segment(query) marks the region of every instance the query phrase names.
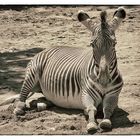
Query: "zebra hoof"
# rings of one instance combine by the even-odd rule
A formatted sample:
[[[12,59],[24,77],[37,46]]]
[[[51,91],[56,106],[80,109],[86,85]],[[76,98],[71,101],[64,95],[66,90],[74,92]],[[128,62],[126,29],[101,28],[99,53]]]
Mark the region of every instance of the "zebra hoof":
[[[88,133],[95,133],[96,132],[98,128],[96,123],[94,122],[90,122],[89,124],[88,122],[87,129]]]
[[[15,108],[13,113],[17,116],[20,115],[24,115],[25,113],[25,111],[24,110],[19,108]]]
[[[108,119],[104,119],[99,125],[100,128],[104,130],[111,129],[112,125],[111,126],[111,121]]]
[[[16,107],[17,108],[15,108],[13,113],[16,115],[24,115],[25,114],[25,110],[24,112],[26,106],[25,102],[23,102],[19,101],[18,103],[17,101]]]

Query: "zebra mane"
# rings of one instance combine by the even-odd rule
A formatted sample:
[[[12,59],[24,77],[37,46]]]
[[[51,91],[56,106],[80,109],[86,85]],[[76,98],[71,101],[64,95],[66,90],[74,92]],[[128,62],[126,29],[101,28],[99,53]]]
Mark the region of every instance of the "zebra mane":
[[[102,11],[100,14],[101,22],[101,28],[104,29],[105,27],[107,15],[107,12],[106,11]]]
[[[107,12],[106,11],[102,11],[100,14],[101,20],[102,23],[106,22]]]

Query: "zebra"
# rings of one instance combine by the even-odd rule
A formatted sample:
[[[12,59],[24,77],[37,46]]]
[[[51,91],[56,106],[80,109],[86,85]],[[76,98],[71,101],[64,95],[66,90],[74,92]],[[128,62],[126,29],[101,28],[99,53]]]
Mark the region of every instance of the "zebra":
[[[27,97],[34,86],[39,82],[42,91],[47,100],[51,101],[55,105],[65,108],[82,109],[89,116],[87,124],[87,131],[94,131],[96,132],[99,128],[104,130],[112,128],[112,124],[110,119],[112,115],[114,110],[118,104],[118,98],[120,93],[123,86],[123,80],[121,75],[118,69],[117,62],[117,58],[115,48],[116,42],[115,32],[118,27],[122,21],[126,16],[125,8],[119,7],[114,13],[112,21],[109,24],[107,21],[107,12],[103,10],[100,14],[100,23],[94,23],[87,13],[83,11],[79,11],[77,15],[77,19],[88,29],[92,32],[92,36],[90,44],[90,47],[81,48],[71,47],[49,47],[34,56],[32,60],[28,63],[25,76],[25,79],[22,86],[19,99],[14,110],[14,115],[21,115],[25,113],[26,101]],[[97,108],[101,103],[103,107],[103,112],[104,116],[102,121],[101,121],[98,126],[95,116],[97,112]]]

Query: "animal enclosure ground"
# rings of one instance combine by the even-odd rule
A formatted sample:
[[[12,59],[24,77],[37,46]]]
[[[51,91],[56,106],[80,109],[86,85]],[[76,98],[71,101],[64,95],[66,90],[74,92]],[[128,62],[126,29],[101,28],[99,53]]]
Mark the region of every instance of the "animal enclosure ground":
[[[89,47],[90,41],[90,33],[82,24],[77,21],[76,15],[78,10],[85,10],[95,21],[99,20],[99,15],[102,9],[107,9],[108,14],[108,18],[110,21],[116,8],[112,6],[41,6],[39,7],[24,7],[13,9],[2,7],[5,9],[0,9],[0,103],[4,101],[8,97],[19,94],[20,89],[24,78],[24,74],[26,66],[30,59],[37,53],[41,51],[48,46],[61,46],[84,47]],[[122,74],[124,81],[124,86],[119,99],[119,108],[115,110],[114,114],[112,117],[113,127],[112,131],[104,132],[98,132],[95,134],[140,134],[140,6],[126,6],[127,17],[116,32],[117,43],[116,48],[118,60],[118,66]],[[47,110],[39,112],[34,109],[32,110],[27,110],[26,114],[18,119],[13,116],[13,106],[11,103],[10,105],[0,106],[0,134],[87,134],[86,129],[87,122],[82,110],[71,110],[55,107],[51,107]],[[42,94],[37,93],[28,100],[28,104],[33,100],[37,100]],[[98,122],[102,121],[100,112],[97,117]]]

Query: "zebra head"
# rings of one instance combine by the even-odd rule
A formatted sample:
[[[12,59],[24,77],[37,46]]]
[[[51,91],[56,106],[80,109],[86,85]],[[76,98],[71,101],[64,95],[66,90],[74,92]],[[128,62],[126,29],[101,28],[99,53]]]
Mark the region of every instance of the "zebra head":
[[[100,23],[94,23],[91,19],[88,14],[83,11],[79,11],[78,14],[78,20],[92,32],[91,46],[93,47],[94,53],[96,53],[97,56],[98,52],[101,56],[105,55],[108,51],[112,51],[112,49],[114,49],[116,42],[115,32],[118,27],[124,18],[125,18],[126,14],[126,13],[123,7],[120,7],[114,12],[113,19],[110,24],[109,22],[108,24],[107,19],[107,13],[106,11],[102,11],[100,14]]]

